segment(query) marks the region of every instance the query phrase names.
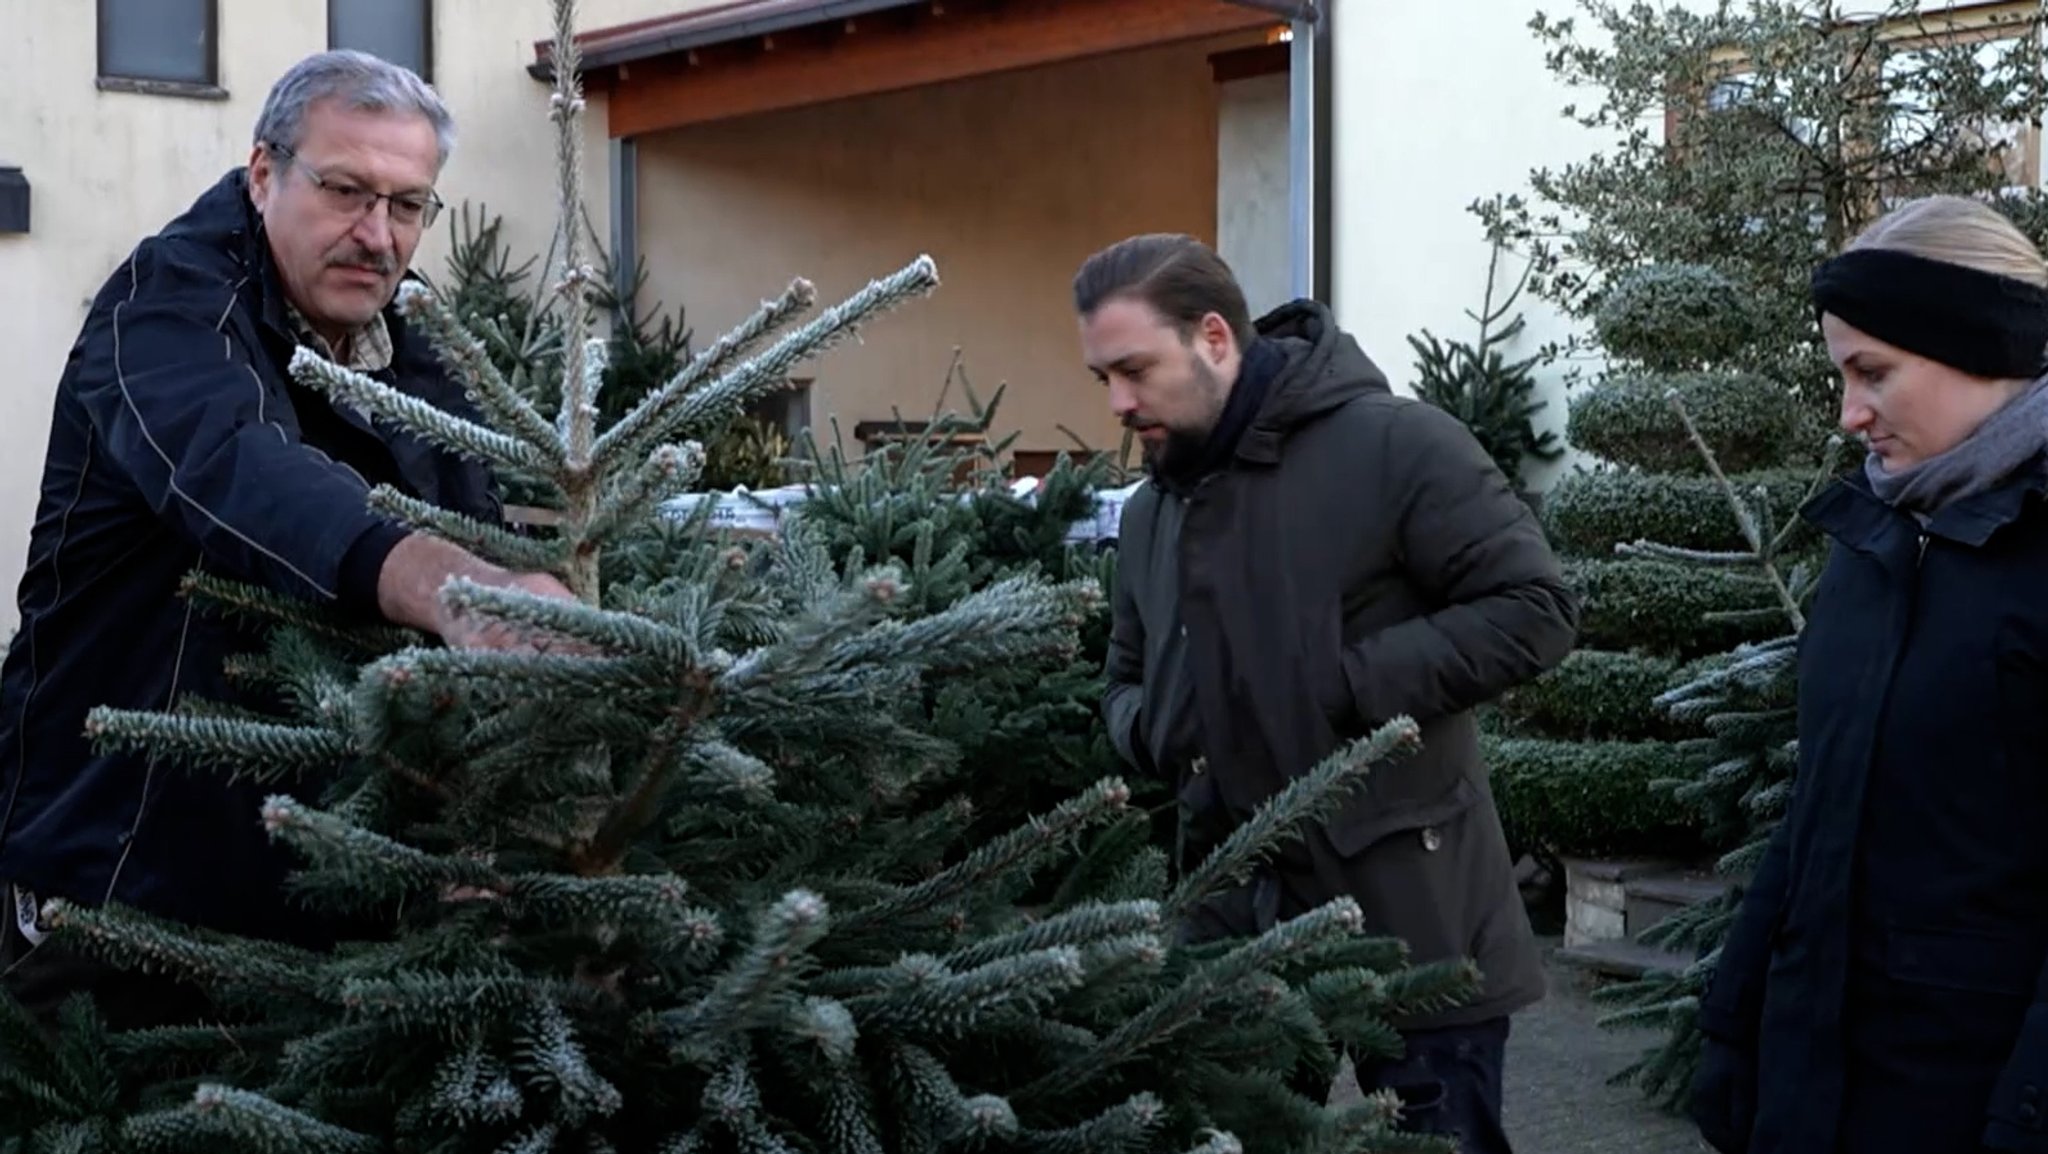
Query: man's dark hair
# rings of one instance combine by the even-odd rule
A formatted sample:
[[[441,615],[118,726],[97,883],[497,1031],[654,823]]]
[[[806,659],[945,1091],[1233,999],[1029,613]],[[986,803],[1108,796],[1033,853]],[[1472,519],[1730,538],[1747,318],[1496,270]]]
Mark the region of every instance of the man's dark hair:
[[[1125,296],[1147,303],[1177,328],[1184,340],[1190,338],[1197,324],[1207,313],[1215,312],[1227,323],[1241,348],[1249,346],[1257,336],[1244,295],[1229,266],[1212,249],[1191,235],[1158,233],[1130,237],[1093,254],[1081,266],[1073,281],[1076,311],[1085,318],[1112,299]]]

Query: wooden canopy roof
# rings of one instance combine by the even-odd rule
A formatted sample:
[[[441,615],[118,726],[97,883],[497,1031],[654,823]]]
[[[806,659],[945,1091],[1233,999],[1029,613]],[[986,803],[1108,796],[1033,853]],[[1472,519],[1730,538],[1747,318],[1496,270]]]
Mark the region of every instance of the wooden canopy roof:
[[[1280,26],[1292,19],[1314,17],[1312,0],[736,0],[712,7],[595,30],[577,37],[587,89],[607,95],[609,132],[614,138],[1099,55]],[[530,73],[550,80],[552,41],[541,41]]]

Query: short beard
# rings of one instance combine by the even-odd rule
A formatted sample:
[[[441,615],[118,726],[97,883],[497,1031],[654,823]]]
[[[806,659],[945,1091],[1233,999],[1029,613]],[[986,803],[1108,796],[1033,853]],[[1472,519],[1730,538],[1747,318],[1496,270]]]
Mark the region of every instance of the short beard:
[[[1157,475],[1198,459],[1207,444],[1208,435],[1169,429],[1161,441],[1143,443],[1143,460],[1148,471]]]
[[[1205,427],[1198,431],[1168,428],[1165,437],[1158,442],[1144,444],[1143,455],[1145,467],[1154,477],[1165,471],[1188,468],[1201,458],[1226,405],[1225,388],[1219,376],[1206,364],[1196,360],[1192,367],[1197,380],[1201,382],[1213,408]]]

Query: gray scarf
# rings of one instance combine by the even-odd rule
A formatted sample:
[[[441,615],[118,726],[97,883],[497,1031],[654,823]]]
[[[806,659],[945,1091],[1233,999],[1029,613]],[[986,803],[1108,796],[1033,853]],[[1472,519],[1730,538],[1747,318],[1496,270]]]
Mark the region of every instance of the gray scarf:
[[[2041,377],[2013,397],[1953,448],[1896,472],[1884,472],[1875,454],[1865,458],[1865,474],[1878,497],[1925,520],[1949,503],[1995,486],[2048,446],[2048,377]]]

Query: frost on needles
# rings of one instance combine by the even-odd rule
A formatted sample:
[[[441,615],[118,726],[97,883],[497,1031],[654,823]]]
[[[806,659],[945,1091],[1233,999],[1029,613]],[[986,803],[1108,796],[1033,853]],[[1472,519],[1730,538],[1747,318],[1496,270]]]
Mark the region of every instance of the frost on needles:
[[[607,1152],[848,1153],[1282,1151],[1379,1154],[1450,1147],[1400,1132],[1391,1097],[1331,1108],[1291,1087],[1326,1084],[1343,1046],[1362,1056],[1399,1051],[1390,1019],[1468,997],[1478,977],[1467,964],[1409,967],[1401,943],[1370,934],[1355,903],[1341,899],[1247,940],[1181,945],[1179,920],[1417,739],[1401,718],[1303,774],[1206,862],[1169,881],[1152,846],[1132,845],[1130,869],[1090,862],[1091,884],[1063,883],[1099,830],[1144,824],[1127,783],[1110,776],[1037,813],[976,814],[969,787],[1005,764],[963,756],[933,725],[931,682],[979,670],[1066,669],[1103,600],[1096,583],[1017,568],[934,604],[910,584],[921,566],[828,551],[819,525],[798,515],[774,541],[723,541],[699,524],[678,544],[660,506],[691,486],[703,454],[691,439],[884,311],[936,287],[933,263],[922,258],[793,329],[814,295],[800,280],[601,434],[594,425],[601,360],[575,228],[563,228],[561,292],[571,338],[558,413],[545,414],[509,385],[433,293],[410,289],[400,303],[463,379],[483,419],[472,424],[310,355],[292,365],[301,381],[444,445],[547,482],[559,523],[523,536],[380,491],[374,500],[392,515],[509,566],[556,572],[579,597],[571,603],[457,582],[443,596],[539,641],[539,653],[457,652],[396,628],[365,628],[252,587],[196,576],[186,590],[205,612],[256,614],[272,625],[267,649],[235,659],[232,675],[284,703],[276,714],[188,699],[167,713],[94,712],[95,741],[149,750],[189,772],[254,776],[273,791],[250,817],[296,856],[295,897],[373,929],[326,953],[177,926],[128,908],[47,904],[52,939],[121,967],[177,977],[208,990],[218,1014],[186,1025],[114,1032],[77,1000],[48,1035],[13,1001],[0,1000],[0,1151]],[[580,220],[580,112],[572,2],[553,3],[561,220]]]

